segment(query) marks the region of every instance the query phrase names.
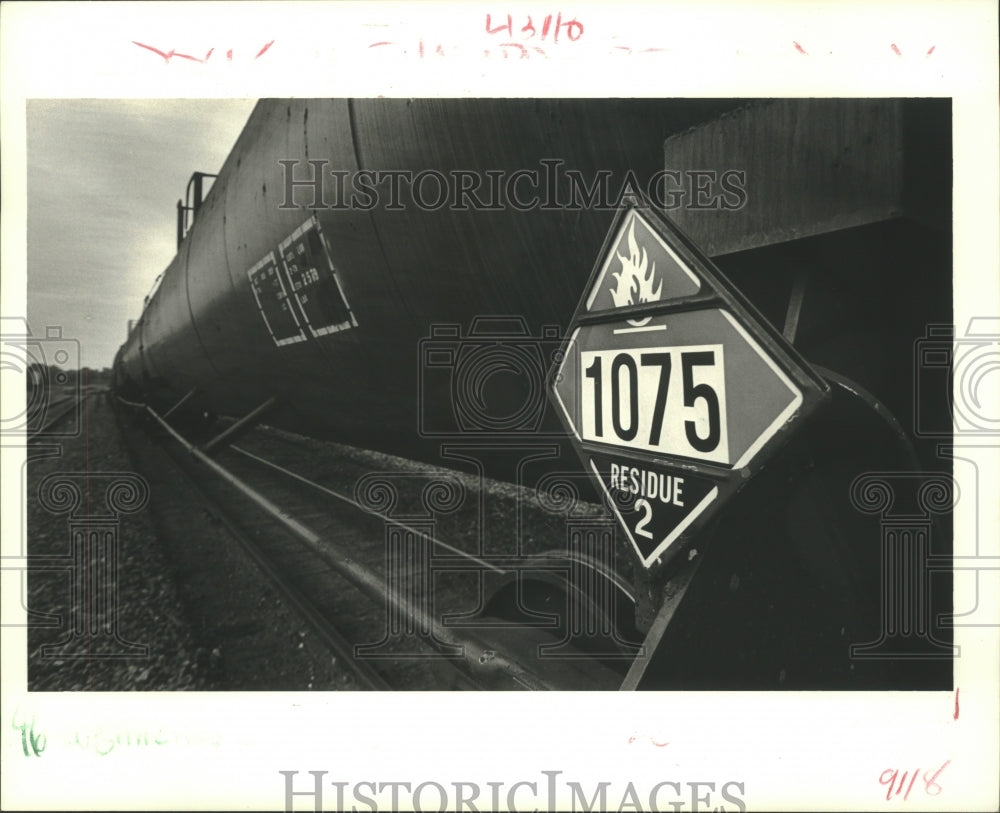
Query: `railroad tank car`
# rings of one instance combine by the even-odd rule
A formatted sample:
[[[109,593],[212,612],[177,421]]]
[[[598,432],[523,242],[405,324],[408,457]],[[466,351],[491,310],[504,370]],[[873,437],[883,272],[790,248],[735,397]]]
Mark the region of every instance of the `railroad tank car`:
[[[748,662],[815,641],[819,617],[828,640],[840,617],[878,609],[880,551],[852,536],[872,533],[872,519],[853,515],[846,488],[860,471],[936,465],[931,441],[884,417],[890,409],[905,418],[921,407],[926,420],[940,423],[948,408],[912,383],[913,346],[927,325],[950,322],[950,111],[944,103],[901,100],[807,102],[629,99],[261,100],[203,200],[196,190],[191,228],[179,225],[178,250],[114,361],[118,392],[183,414],[245,415],[265,404],[267,424],[449,466],[442,443],[490,444],[497,438],[545,441],[560,449],[534,472],[580,467],[543,393],[545,377],[613,218],[616,198],[632,177],[642,189],[665,168],[678,170],[687,201],[671,213],[769,319],[800,322],[796,344],[807,359],[853,379],[801,434],[818,462],[799,483],[777,464],[742,492],[714,530],[717,554],[662,645],[678,683],[709,687],[704,677],[730,668],[735,650]],[[512,480],[522,453],[515,442],[482,452],[485,473]],[[756,587],[720,615],[718,601],[735,591],[736,572],[756,573]],[[732,169],[739,184],[698,199],[698,172],[712,184]],[[937,662],[903,685],[917,687],[949,681]],[[391,191],[391,174],[422,178],[420,189]],[[579,200],[607,181],[605,200]],[[803,573],[820,574],[815,592],[803,587]],[[517,185],[510,178],[525,170],[539,173]],[[475,187],[476,200],[461,196],[462,183]],[[834,556],[832,537],[851,538]],[[707,653],[701,644],[707,631],[717,643]],[[804,306],[799,271],[809,271]],[[739,650],[750,636],[755,653]]]
[[[436,203],[433,177],[422,180],[425,200],[406,200],[394,211],[383,183],[381,204],[373,209],[284,207],[288,181],[312,177],[317,165],[324,176],[323,201],[315,201],[311,187],[293,186],[295,202],[336,204],[336,180],[329,171],[412,171],[502,173],[505,181],[517,170],[545,170],[540,160],[554,158],[581,172],[588,186],[598,171],[608,172],[619,186],[629,169],[644,180],[660,169],[662,133],[676,131],[723,108],[723,102],[693,102],[672,106],[646,100],[610,102],[596,114],[586,100],[553,102],[510,100],[401,100],[263,101],[257,106],[199,210],[191,228],[124,347],[119,364],[125,376],[166,403],[198,387],[197,408],[224,414],[240,414],[281,393],[283,402],[268,420],[298,429],[425,456],[434,448],[418,444],[418,414],[430,416],[428,429],[450,410],[449,370],[423,367],[416,346],[437,325],[458,325],[465,332],[477,316],[518,314],[524,321],[501,329],[524,329],[527,343],[545,326],[567,321],[604,234],[607,211],[540,204],[525,212],[507,204],[495,211],[420,208],[419,202]],[[317,311],[309,326],[299,325],[263,289],[254,294],[251,277],[266,278],[281,243],[306,226],[320,254],[327,248],[337,282],[323,290],[309,289]],[[498,401],[491,410],[500,416],[519,407]],[[521,393],[536,409],[545,398]],[[478,198],[489,206],[491,196],[479,191]]]

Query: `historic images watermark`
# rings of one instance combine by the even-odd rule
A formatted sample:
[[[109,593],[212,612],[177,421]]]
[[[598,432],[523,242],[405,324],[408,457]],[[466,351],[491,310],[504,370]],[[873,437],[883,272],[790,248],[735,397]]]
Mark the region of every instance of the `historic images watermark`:
[[[936,632],[963,626],[997,626],[996,598],[980,590],[980,574],[1000,569],[1000,558],[981,529],[993,502],[982,489],[997,481],[996,449],[1000,447],[1000,404],[997,400],[1000,371],[1000,317],[974,317],[961,335],[949,324],[928,325],[924,335],[914,342],[913,373],[914,388],[913,433],[917,438],[937,440],[936,457],[953,462],[955,474],[895,471],[867,472],[852,483],[851,500],[857,510],[880,515],[882,561],[881,598],[881,629],[878,639],[851,645],[852,658],[944,660],[960,654],[957,648],[939,638]],[[935,615],[931,592],[935,579],[954,572],[956,581],[954,595],[972,596],[972,606]],[[934,552],[932,542],[943,534],[941,519],[951,520],[959,507],[964,507],[974,521],[972,536],[963,531],[954,535],[952,553]],[[969,579],[964,583],[959,591],[958,576]],[[960,491],[958,480],[967,485]]]
[[[949,557],[932,554],[931,545],[935,532],[935,516],[951,513],[955,490],[951,475],[893,471],[865,473],[852,483],[851,500],[856,510],[879,515],[881,532],[882,573],[881,584],[881,627],[879,637],[873,641],[853,644],[850,650],[851,658],[898,659],[925,659],[952,658],[953,646],[935,636],[931,594],[933,572],[947,570]]]
[[[924,337],[917,339],[914,346],[914,434],[920,437],[949,440],[953,437],[993,437],[1000,446],[1000,404],[997,400],[1000,371],[1000,317],[973,317],[962,334],[957,333],[955,326],[948,324],[928,324]],[[928,405],[945,407],[941,409],[928,409]]]
[[[648,783],[599,781],[577,781],[566,778],[562,770],[542,770],[538,777],[516,781],[453,781],[447,783],[373,780],[351,781],[329,779],[327,770],[308,770],[309,777],[297,778],[298,770],[279,770],[284,786],[284,810],[352,810],[356,811],[401,810],[428,811],[533,810],[582,812],[631,809],[639,813],[665,811],[746,811],[746,783],[741,780],[715,781],[681,781],[674,779]]]
[[[64,336],[62,326],[46,326],[44,335],[36,335],[23,317],[0,317],[0,370],[3,374],[3,387],[8,394],[20,389],[25,397],[23,409],[18,398],[6,397],[2,400],[4,410],[0,418],[0,436],[31,437],[44,431],[46,436],[55,440],[78,436],[82,430],[81,412],[80,345],[76,339]]]
[[[149,501],[149,488],[145,479],[132,472],[56,472],[47,476],[39,483],[37,492],[39,504],[45,511],[58,516],[67,515],[68,543],[66,554],[29,554],[21,568],[35,572],[51,571],[66,573],[69,579],[68,613],[61,640],[41,647],[41,658],[97,660],[124,658],[146,658],[149,653],[149,646],[127,641],[119,630],[119,577],[121,516],[141,511]]]
[[[509,440],[515,437],[563,437],[562,429],[543,427],[542,420],[547,401],[545,387],[548,370],[558,360],[563,339],[559,325],[542,325],[537,335],[533,336],[523,316],[483,315],[472,320],[467,331],[457,324],[435,324],[430,326],[430,335],[419,342],[418,431],[422,437],[472,437]]]
[[[443,546],[452,552],[460,553],[436,538],[438,517],[454,512],[465,501],[466,491],[459,478],[440,475],[424,475],[394,472],[368,473],[355,485],[355,501],[366,510],[384,519],[385,547],[384,579],[385,617],[384,633],[381,640],[355,645],[355,658],[398,659],[458,656],[460,648],[443,639],[440,624],[434,610],[434,585],[435,569],[432,563],[436,546]],[[473,557],[464,557],[461,566],[477,568],[487,564]],[[415,505],[408,505],[402,496],[407,493],[420,494]]]
[[[1000,599],[990,591],[982,590],[982,573],[1000,570],[1000,553],[996,546],[995,529],[990,530],[996,484],[1000,479],[1000,462],[996,453],[1000,446],[1000,316],[972,317],[962,331],[957,325],[942,324],[928,325],[924,336],[916,341],[914,347],[914,384],[915,390],[914,435],[937,442],[937,457],[952,461],[955,478],[967,486],[955,499],[956,519],[960,510],[971,519],[971,527],[962,526],[962,532],[955,534],[951,565],[955,581],[955,595],[971,597],[971,606],[955,607],[938,620],[943,627],[996,627],[1000,616]],[[940,409],[920,410],[920,405],[930,403],[933,408],[936,398]],[[933,559],[927,567],[935,568]],[[942,414],[951,420],[941,420]]]
[[[566,168],[564,159],[543,158],[532,168],[471,170],[344,170],[331,167],[328,159],[281,159],[283,197],[279,209],[383,210],[400,212],[410,207],[425,211],[532,211],[617,210],[626,197],[642,198],[642,193],[656,206],[664,210],[740,210],[748,201],[746,172],[738,169],[663,169],[642,180],[631,170],[617,176],[610,170],[599,170],[587,176],[578,169]]]

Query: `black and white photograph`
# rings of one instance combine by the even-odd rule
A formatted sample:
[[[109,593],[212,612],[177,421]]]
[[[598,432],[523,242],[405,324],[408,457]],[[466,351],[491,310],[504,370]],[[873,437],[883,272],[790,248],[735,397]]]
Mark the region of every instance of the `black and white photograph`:
[[[106,37],[135,74],[84,92],[66,77],[4,90],[4,118],[21,122],[19,164],[4,159],[4,199],[23,198],[18,221],[5,209],[5,269],[3,312],[4,807],[11,807],[329,810],[729,810],[893,807],[995,809],[997,737],[978,734],[996,718],[996,516],[998,373],[996,98],[977,132],[966,63],[929,41],[905,80],[804,85],[791,81],[657,81],[656,61],[691,57],[596,6],[451,9],[447,25],[408,6],[315,6],[356,33],[351,53],[366,75],[295,82],[295,66],[334,58],[292,45],[290,23],[222,35],[221,24],[185,39],[176,18],[160,32],[127,3]],[[633,85],[510,82],[509,75],[598,54]],[[52,766],[85,776],[79,799],[39,786]],[[780,56],[817,70],[819,27]],[[372,92],[380,58],[421,75]],[[121,771],[145,771],[173,788],[140,801],[140,775],[103,784]],[[917,52],[915,36],[878,46],[900,61]],[[483,76],[464,90],[444,77],[474,64]],[[972,4],[948,36],[997,11]],[[994,139],[992,154],[969,155],[978,131]],[[933,77],[935,57],[955,71],[949,85]],[[269,64],[283,67],[284,85],[261,77]]]
[[[59,365],[32,368],[33,443],[68,434],[111,464],[85,481],[62,477],[66,457],[28,459],[28,549],[54,558],[65,548],[65,525],[81,522],[74,562],[72,605],[42,604],[66,577],[51,569],[29,570],[29,689],[620,689],[894,689],[951,687],[950,526],[951,459],[934,454],[947,420],[947,383],[938,365],[951,312],[950,104],[939,99],[429,99],[259,100],[222,165],[159,183],[177,133],[203,127],[205,104],[145,102],[33,100],[28,105],[28,321],[46,323],[93,295],[104,316],[115,286],[94,283],[123,263],[117,241],[98,238],[73,270],[89,280],[80,294],[58,260],[87,238],[74,221],[102,236],[108,227],[46,182],[68,154],[89,171],[80,181],[120,228],[140,211],[176,228],[177,249],[134,319],[123,296],[117,332],[111,314],[94,327],[124,337],[120,348],[58,387]],[[167,631],[188,635],[165,660],[136,657]],[[135,558],[117,533],[157,537],[159,544]],[[89,344],[85,336],[37,339],[45,353]],[[83,521],[99,516],[116,527],[99,537]],[[159,619],[149,596],[177,594]],[[75,625],[46,624],[57,609]],[[879,589],[899,579],[899,596]]]

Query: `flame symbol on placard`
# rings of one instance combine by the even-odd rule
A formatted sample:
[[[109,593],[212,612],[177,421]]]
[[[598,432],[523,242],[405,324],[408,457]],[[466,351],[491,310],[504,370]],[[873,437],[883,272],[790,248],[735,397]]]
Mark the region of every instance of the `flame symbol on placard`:
[[[655,262],[650,264],[645,248],[640,249],[635,238],[635,219],[633,218],[627,239],[630,255],[616,254],[622,266],[621,272],[613,272],[612,276],[616,282],[616,287],[609,290],[615,307],[624,307],[635,304],[659,301],[662,287],[662,280],[657,280],[655,273]],[[641,326],[648,322],[651,317],[638,320],[628,320],[631,325]]]

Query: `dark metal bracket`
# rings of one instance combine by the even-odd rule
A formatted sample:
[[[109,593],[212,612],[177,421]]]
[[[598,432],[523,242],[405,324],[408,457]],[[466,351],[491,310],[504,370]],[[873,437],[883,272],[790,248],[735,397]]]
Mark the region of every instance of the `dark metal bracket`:
[[[794,345],[801,316],[809,273],[808,268],[801,268],[796,271],[785,319],[783,331],[783,337],[789,344]]]
[[[168,418],[176,411],[199,392],[197,387],[196,387],[192,389],[174,404],[168,411],[164,413],[163,417]]]
[[[277,404],[278,398],[273,396],[242,417],[214,438],[201,446],[200,451],[207,455],[211,455],[248,432],[256,426],[264,415]]]

